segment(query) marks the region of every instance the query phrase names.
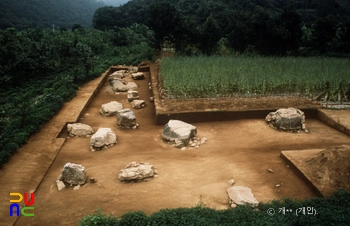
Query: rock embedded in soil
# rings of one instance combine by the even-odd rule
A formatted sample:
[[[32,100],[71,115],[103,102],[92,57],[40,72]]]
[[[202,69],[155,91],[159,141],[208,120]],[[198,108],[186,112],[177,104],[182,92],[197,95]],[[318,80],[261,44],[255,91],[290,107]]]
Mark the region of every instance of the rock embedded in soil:
[[[109,75],[109,78],[117,78],[121,79],[125,77],[125,70],[120,70],[116,71]]]
[[[109,128],[99,128],[97,132],[95,134],[94,133],[90,139],[90,146],[93,151],[104,149],[112,146],[117,143],[116,136],[114,132]]]
[[[133,100],[131,103],[132,107],[135,109],[140,109],[145,107],[146,105],[145,101],[143,100]]]
[[[112,87],[115,93],[116,92],[127,92],[129,89],[129,87],[119,80],[113,80],[112,83]]]
[[[130,90],[137,90],[138,89],[138,85],[134,82],[129,82],[128,81],[127,86],[130,92]]]
[[[254,196],[250,188],[242,186],[234,186],[227,189],[227,192],[229,196],[230,202],[238,205],[247,205],[253,207],[251,208],[256,208],[259,204],[259,203]]]
[[[281,108],[275,112],[271,112],[266,116],[265,120],[269,125],[270,126],[277,129],[290,132],[308,132],[305,126],[305,117],[304,112],[298,109],[292,108]]]
[[[141,163],[131,162],[125,167],[126,168],[121,170],[118,177],[120,181],[125,182],[137,182],[148,181],[156,175],[157,175],[157,171],[154,166],[149,164],[150,163]]]
[[[145,78],[144,73],[140,72],[136,72],[138,73],[131,73],[132,78],[135,80],[141,80]]]
[[[72,123],[74,124],[69,124],[67,125],[67,129],[70,135],[70,136],[74,136],[85,137],[90,135],[94,133],[93,129],[88,125],[80,123]]]
[[[132,91],[128,91],[127,94],[127,100],[129,103],[135,100],[138,100],[139,99],[139,95],[137,91],[131,90]]]
[[[194,137],[197,133],[197,129],[196,127],[192,125],[179,120],[170,120],[164,127],[163,131],[161,135],[162,137],[165,141],[174,142],[176,147],[181,148],[189,144],[190,139]]]
[[[133,111],[127,108],[126,108],[117,112],[117,123],[120,128],[127,129],[135,129],[139,126],[138,125],[136,122],[136,117]]]
[[[71,163],[67,163],[63,166],[62,173],[62,181],[67,183],[71,185],[82,185],[86,183],[87,176],[85,171],[85,167],[82,166],[82,165]]]
[[[128,69],[129,73],[137,73],[138,71],[138,67],[129,67]]]
[[[104,104],[103,103],[100,109],[100,113],[105,116],[111,116],[116,115],[118,111],[123,109],[123,105],[120,103],[116,101],[111,101],[111,102]]]

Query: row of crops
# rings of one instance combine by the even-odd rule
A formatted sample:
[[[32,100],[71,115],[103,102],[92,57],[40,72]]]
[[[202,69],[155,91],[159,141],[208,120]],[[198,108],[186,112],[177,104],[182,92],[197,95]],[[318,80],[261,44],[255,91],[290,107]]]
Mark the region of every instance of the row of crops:
[[[161,72],[162,84],[168,97],[173,98],[223,97],[242,96],[246,97],[257,96],[282,95],[309,97],[326,100],[342,101],[347,100],[350,93],[350,59],[328,58],[306,58],[286,57],[282,58],[266,57],[225,57],[221,56],[201,57],[186,57],[176,56],[161,59]]]

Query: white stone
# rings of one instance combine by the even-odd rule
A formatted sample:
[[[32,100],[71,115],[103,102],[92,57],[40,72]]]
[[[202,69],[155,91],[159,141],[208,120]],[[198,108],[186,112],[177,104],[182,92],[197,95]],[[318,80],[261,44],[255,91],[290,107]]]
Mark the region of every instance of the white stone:
[[[73,190],[79,190],[81,186],[79,185],[75,186],[74,186]]]
[[[232,179],[228,181],[228,183],[231,187],[235,182],[234,179]]]
[[[257,207],[259,204],[259,203],[254,196],[250,188],[242,186],[234,186],[227,189],[227,192],[229,196],[230,200],[232,200],[232,202],[238,205],[248,205],[252,207],[253,208]]]
[[[116,115],[118,111],[123,109],[123,105],[120,103],[116,101],[111,101],[111,102],[104,104],[103,103],[100,109],[100,113],[105,116],[111,116]]]
[[[126,86],[127,86],[129,90],[137,90],[138,89],[138,85],[134,82],[128,82]]]
[[[128,91],[127,94],[127,99],[129,103],[133,101],[134,100],[135,100],[139,99],[139,95],[137,91],[131,90],[132,91]]]
[[[145,78],[144,73],[140,72],[136,72],[138,73],[131,73],[131,75],[134,80],[138,80],[143,79]]]
[[[90,135],[94,133],[93,129],[88,125],[80,123],[72,123],[74,124],[69,124],[67,125],[67,129],[70,135],[73,136],[86,136]]]
[[[161,135],[164,140],[174,142],[176,143],[176,147],[180,148],[187,145],[189,143],[190,139],[194,137],[197,133],[197,131],[196,127],[187,123],[183,122],[179,120],[170,120],[164,127],[163,133]]]
[[[153,177],[155,173],[154,171],[154,167],[153,165],[145,164],[139,164],[135,162],[131,162],[124,168],[126,169],[122,169],[119,174],[119,180],[124,181],[148,181],[149,178]]]
[[[99,128],[97,132],[95,134],[94,133],[90,139],[90,145],[93,149],[107,147],[112,144],[118,143],[117,142],[115,133],[109,128]]]
[[[145,107],[146,105],[145,101],[143,100],[133,100],[131,103],[132,107],[135,109],[140,109]]]
[[[60,181],[56,182],[57,187],[59,191],[60,191],[66,188],[66,187],[63,181]]]
[[[122,83],[121,81],[117,80],[115,81],[113,81],[112,86],[112,87],[115,93],[116,92],[125,92],[129,90],[129,87]]]
[[[130,73],[137,73],[138,71],[138,67],[129,67],[128,70]]]

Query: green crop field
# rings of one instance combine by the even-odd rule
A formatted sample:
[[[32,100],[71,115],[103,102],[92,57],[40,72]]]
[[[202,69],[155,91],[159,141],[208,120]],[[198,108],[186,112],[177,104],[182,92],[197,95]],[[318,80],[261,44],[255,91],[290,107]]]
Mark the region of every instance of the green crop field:
[[[309,97],[326,100],[342,101],[347,100],[350,92],[350,59],[328,58],[306,58],[286,57],[282,58],[264,57],[222,57],[218,56],[206,57],[178,57],[169,57],[161,59],[161,67],[160,72],[163,85],[168,97],[175,98],[227,97],[238,96],[250,97],[255,96],[260,96],[283,95]]]

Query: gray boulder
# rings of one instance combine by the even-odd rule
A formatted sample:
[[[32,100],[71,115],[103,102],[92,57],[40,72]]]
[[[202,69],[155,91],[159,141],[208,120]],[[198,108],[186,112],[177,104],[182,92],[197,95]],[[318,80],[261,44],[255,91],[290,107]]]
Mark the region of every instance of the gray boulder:
[[[136,72],[138,73],[131,73],[132,78],[135,80],[140,80],[145,78],[144,73],[140,72]]]
[[[90,146],[92,151],[94,151],[104,149],[112,146],[117,143],[116,136],[114,132],[109,128],[99,128],[97,132],[94,134],[92,136],[90,140]]]
[[[109,74],[109,78],[124,78],[125,76],[125,70],[120,70],[113,72],[110,76]]]
[[[120,181],[125,182],[136,182],[147,181],[155,176],[157,173],[154,166],[147,163],[141,163],[131,162],[125,167],[126,168],[121,170],[118,177]]]
[[[114,80],[112,84],[112,87],[115,92],[125,92],[129,90],[128,86],[127,86],[122,82],[119,80]]]
[[[123,109],[123,105],[120,103],[116,101],[112,101],[108,103],[102,105],[100,109],[100,113],[105,116],[111,116],[116,115],[118,111]]]
[[[129,103],[133,101],[134,100],[135,100],[139,99],[139,95],[137,91],[131,90],[133,91],[128,91],[127,94],[127,99]]]
[[[131,104],[134,109],[138,109],[143,108],[147,105],[146,104],[144,100],[133,100],[131,103]]]
[[[196,127],[192,125],[179,120],[170,120],[165,126],[161,135],[164,140],[167,141],[174,142],[176,146],[176,147],[180,148],[185,146],[189,143],[190,139],[194,137],[197,133],[197,131]]]
[[[71,137],[72,136],[77,136],[81,137],[85,136],[85,137],[89,136],[94,133],[93,129],[88,125],[80,123],[72,123],[74,124],[69,124],[67,125],[67,129]]]
[[[137,73],[138,71],[138,67],[129,67],[128,69],[129,73]]]
[[[117,112],[117,122],[118,126],[124,129],[135,129],[139,126],[138,125],[136,122],[136,117],[134,113],[134,112],[127,108],[126,108]]]
[[[62,181],[72,185],[82,185],[86,183],[87,176],[85,170],[85,168],[81,165],[76,164],[72,163],[67,163],[63,166],[62,173]]]
[[[280,109],[275,112],[271,112],[266,116],[265,120],[271,127],[282,130],[287,131],[296,132],[305,131],[303,132],[308,132],[305,126],[305,116],[303,112],[301,110],[293,108],[289,108],[287,109],[284,108]]]
[[[227,189],[227,192],[229,196],[230,202],[231,204],[244,205],[248,205],[252,207],[252,208],[256,208],[259,204],[259,203],[254,196],[250,188],[242,186],[234,186]]]
[[[138,88],[137,84],[134,82],[128,82],[127,86],[129,89],[130,90],[137,90]]]

